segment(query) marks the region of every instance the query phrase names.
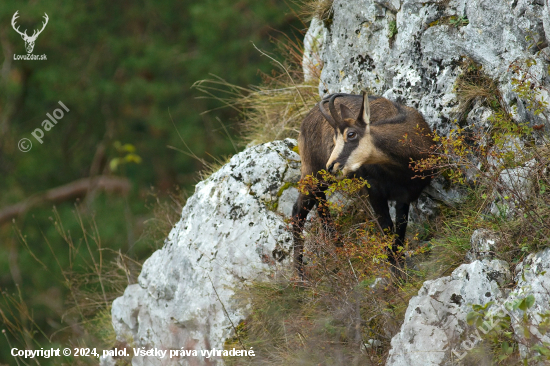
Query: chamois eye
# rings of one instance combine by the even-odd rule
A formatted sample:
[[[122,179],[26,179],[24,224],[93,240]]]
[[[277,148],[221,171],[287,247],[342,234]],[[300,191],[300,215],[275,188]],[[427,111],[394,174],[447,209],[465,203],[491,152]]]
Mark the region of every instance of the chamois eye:
[[[356,138],[357,137],[357,133],[352,131],[351,131],[347,133],[347,138],[348,140],[352,140]]]

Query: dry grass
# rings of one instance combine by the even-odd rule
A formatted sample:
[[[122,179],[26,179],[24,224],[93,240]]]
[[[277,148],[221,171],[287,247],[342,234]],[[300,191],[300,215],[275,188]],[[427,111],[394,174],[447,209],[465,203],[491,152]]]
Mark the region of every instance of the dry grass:
[[[54,333],[42,329],[33,319],[33,312],[21,295],[22,288],[18,295],[3,293],[3,302],[0,306],[0,313],[5,329],[4,335],[9,343],[14,347],[30,349],[40,349],[48,344],[54,348],[58,346],[94,348],[98,350],[108,349],[115,343],[115,335],[111,323],[110,311],[112,301],[121,294],[128,285],[136,282],[137,276],[141,268],[141,264],[120,252],[110,253],[109,249],[103,247],[94,219],[85,219],[81,211],[77,208],[75,218],[80,225],[81,233],[77,239],[65,229],[55,208],[53,223],[61,239],[67,244],[66,258],[54,252],[48,238],[43,238],[59,268],[48,268],[33,251],[22,233],[18,231],[19,238],[29,253],[36,261],[39,268],[54,281],[60,282],[67,292],[67,298],[58,304],[61,319],[52,319]],[[51,361],[57,364],[86,365],[97,363],[97,358],[91,357],[70,357],[56,360],[50,359],[36,364],[47,364]],[[15,362],[26,364],[24,359],[16,357]]]
[[[330,21],[333,16],[333,10],[332,8],[334,0],[305,0],[297,2],[301,9],[300,18],[309,21],[314,18],[316,18],[325,22]]]
[[[110,349],[117,344],[111,321],[111,305],[113,300],[122,295],[127,286],[137,282],[137,277],[141,269],[141,263],[118,251],[114,252],[103,244],[93,217],[87,216],[85,210],[77,206],[75,210],[75,218],[80,227],[80,233],[69,233],[64,227],[55,208],[52,222],[60,238],[65,242],[67,250],[63,254],[55,252],[45,236],[45,243],[57,264],[57,268],[45,265],[41,259],[27,242],[25,235],[16,229],[20,241],[35,260],[39,269],[55,283],[59,284],[66,290],[65,294],[58,293],[51,295],[57,298],[55,306],[59,318],[51,317],[51,330],[42,329],[34,320],[32,305],[28,305],[22,295],[24,288],[18,288],[20,293],[10,294],[3,292],[0,304],[0,318],[3,324],[6,341],[12,347],[23,349],[35,349],[54,347],[96,348],[100,352],[105,349]],[[167,203],[154,194],[155,202],[150,206],[155,216],[146,223],[144,239],[153,242],[152,249],[159,247],[175,223],[181,216],[181,210],[185,201],[185,195],[180,192],[174,192]],[[94,355],[89,357],[56,357],[37,361],[36,365],[96,365],[98,361]],[[17,364],[28,365],[23,358],[17,357],[13,359]],[[119,360],[123,363],[128,360]]]
[[[465,58],[462,62],[461,67],[464,73],[458,77],[456,81],[454,91],[459,102],[458,111],[458,121],[464,120],[476,101],[480,101],[486,106],[496,111],[503,109],[504,104],[497,84],[493,79],[484,74],[480,65],[476,63],[471,59]]]
[[[385,248],[393,243],[393,238],[382,233],[377,225],[367,199],[359,191],[352,194],[348,192],[353,199],[330,204],[339,241],[343,243],[342,248],[334,245],[335,237],[325,231],[325,224],[318,218],[312,220],[305,234],[305,270],[307,281],[300,281],[284,272],[271,282],[255,283],[234,296],[245,303],[252,304],[252,314],[241,326],[237,336],[246,348],[253,347],[257,356],[253,359],[236,358],[224,360],[230,365],[382,365],[389,351],[391,338],[398,330],[409,300],[416,292],[421,283],[414,273],[405,272],[409,282],[394,278],[393,285],[389,286],[391,274],[388,265],[384,265],[386,255]],[[238,342],[234,339],[226,343],[226,347],[232,348]]]
[[[168,193],[167,199],[161,197],[159,193],[151,189],[146,207],[152,212],[152,217],[145,221],[144,232],[142,236],[146,241],[152,244],[152,251],[162,247],[167,236],[170,231],[181,218],[182,211],[187,199],[187,193],[178,189]]]
[[[270,55],[258,50],[262,55],[271,59],[276,69],[271,75],[264,74],[262,86],[243,87],[232,84],[216,76],[212,79],[197,81],[193,87],[199,90],[211,98],[219,100],[227,107],[233,108],[240,113],[240,126],[243,144],[250,145],[283,139],[288,137],[297,138],[302,120],[316,103],[320,100],[317,89],[320,73],[319,69],[310,70],[312,75],[317,76],[310,82],[305,83],[302,65],[303,48],[300,41],[287,38],[280,45],[280,49],[286,62],[280,62]]]

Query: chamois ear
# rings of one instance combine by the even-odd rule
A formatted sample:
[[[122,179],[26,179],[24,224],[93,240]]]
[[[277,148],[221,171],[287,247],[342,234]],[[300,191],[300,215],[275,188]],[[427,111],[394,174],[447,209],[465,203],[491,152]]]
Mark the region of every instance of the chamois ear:
[[[368,97],[367,93],[363,89],[362,93],[363,97],[363,100],[359,114],[358,121],[363,122],[366,126],[367,130],[367,134],[370,130],[370,109]]]
[[[350,119],[356,120],[356,117],[351,110],[351,109],[342,103],[340,105],[340,110],[341,120]]]

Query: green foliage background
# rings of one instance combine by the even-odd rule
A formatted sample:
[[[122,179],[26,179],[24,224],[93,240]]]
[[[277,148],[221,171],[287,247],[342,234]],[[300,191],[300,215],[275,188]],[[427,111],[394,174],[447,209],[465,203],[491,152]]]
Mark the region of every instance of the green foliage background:
[[[276,34],[273,29],[289,34],[295,29],[303,27],[289,5],[281,0],[213,0],[191,1],[156,0],[128,1],[42,1],[0,2],[0,45],[2,49],[0,71],[0,209],[27,200],[34,195],[90,175],[91,166],[99,146],[106,147],[99,174],[108,170],[109,161],[122,155],[113,147],[116,141],[133,145],[143,162],[122,165],[112,174],[130,179],[132,188],[128,197],[100,194],[85,205],[90,219],[94,218],[104,247],[129,252],[140,259],[149,254],[151,246],[142,240],[143,222],[152,215],[146,204],[149,187],[155,187],[161,197],[178,185],[190,191],[202,166],[197,160],[167,147],[172,146],[185,150],[178,133],[199,157],[208,159],[236,152],[216,116],[232,135],[238,133],[233,122],[234,111],[221,110],[205,115],[199,113],[221,106],[216,100],[196,99],[200,93],[189,88],[194,81],[217,75],[237,85],[259,84],[259,70],[268,73],[272,66],[252,45],[269,52],[275,47],[270,37]],[[67,326],[59,320],[65,309],[63,294],[67,291],[56,279],[56,259],[64,266],[68,263],[67,247],[52,223],[52,204],[47,204],[29,210],[13,223],[0,225],[0,287],[7,293],[15,293],[17,284],[37,323],[50,333]],[[13,60],[13,54],[26,54],[23,40],[11,27],[11,18],[18,9],[20,17],[17,22],[21,30],[39,28],[46,12],[50,22],[38,37],[33,54],[47,54],[47,61],[29,61]],[[51,131],[45,133],[43,144],[38,144],[30,134],[57,106],[61,100],[70,110]],[[62,202],[56,206],[65,229],[77,236],[78,224],[74,216],[75,202]],[[33,252],[51,271],[40,268],[18,238],[15,230],[21,230]],[[18,150],[17,142],[25,136],[33,142],[32,151],[25,153]],[[0,361],[14,363],[2,339]]]

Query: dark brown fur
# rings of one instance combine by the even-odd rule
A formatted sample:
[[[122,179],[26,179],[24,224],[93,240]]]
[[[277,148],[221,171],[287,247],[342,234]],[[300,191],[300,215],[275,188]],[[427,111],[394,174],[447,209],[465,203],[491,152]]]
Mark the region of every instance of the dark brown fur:
[[[418,174],[409,167],[410,159],[417,160],[427,157],[432,143],[431,130],[422,117],[415,109],[378,97],[369,97],[370,111],[370,140],[376,149],[388,158],[384,163],[374,164],[363,162],[360,168],[350,175],[365,178],[371,187],[368,191],[370,200],[381,227],[389,231],[394,231],[394,226],[389,214],[388,200],[396,200],[396,239],[393,250],[403,243],[408,217],[409,203],[417,199],[424,187],[429,184],[431,172],[424,172],[424,178],[412,178]],[[335,146],[334,140],[337,130],[327,121],[316,104],[302,123],[298,142],[302,162],[301,177],[313,174],[318,177],[318,171],[325,169]],[[298,269],[302,275],[303,240],[302,235],[303,224],[308,213],[318,201],[326,199],[324,191],[326,188],[322,183],[314,195],[300,195],[293,209],[294,225],[294,260]],[[367,135],[365,128],[361,131],[361,116],[363,97],[356,95],[343,95],[334,99],[335,110],[341,110],[340,104],[347,106],[355,116],[360,115],[356,120],[350,119],[335,118],[341,133],[348,127],[353,127],[360,134]],[[350,154],[346,149],[354,149],[347,140],[339,159],[332,159],[344,166]],[[330,224],[330,215],[323,205],[318,205],[319,214]],[[390,262],[397,264],[395,257],[390,255]]]

